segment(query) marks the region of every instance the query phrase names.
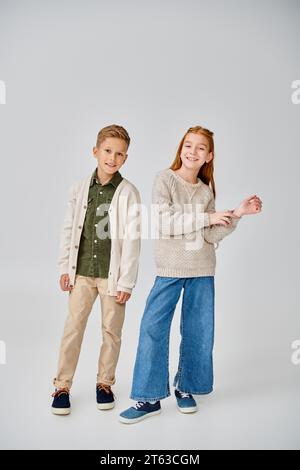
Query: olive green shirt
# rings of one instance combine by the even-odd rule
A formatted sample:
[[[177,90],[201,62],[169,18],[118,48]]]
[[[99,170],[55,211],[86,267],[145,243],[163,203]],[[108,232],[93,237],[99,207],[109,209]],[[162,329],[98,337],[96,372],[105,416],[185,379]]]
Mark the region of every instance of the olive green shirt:
[[[97,176],[97,167],[92,174],[89,190],[86,213],[80,241],[77,264],[76,274],[92,277],[108,278],[110,260],[111,242],[108,211],[112,198],[117,187],[123,179],[120,173],[116,172],[110,181],[104,185],[101,184]]]

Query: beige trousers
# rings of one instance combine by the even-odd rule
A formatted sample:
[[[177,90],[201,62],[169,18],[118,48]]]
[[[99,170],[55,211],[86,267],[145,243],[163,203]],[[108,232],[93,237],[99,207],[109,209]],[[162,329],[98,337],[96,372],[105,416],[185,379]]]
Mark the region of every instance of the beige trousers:
[[[121,336],[125,313],[125,304],[121,304],[117,303],[114,296],[106,295],[108,279],[89,277],[76,274],[73,290],[69,294],[69,313],[66,321],[60,349],[57,377],[52,381],[57,388],[67,387],[71,388],[76,367],[78,362],[82,341],[88,318],[98,294],[100,296],[102,319],[102,337],[103,339],[99,357],[98,366],[97,383],[101,383],[112,386],[115,382],[115,372],[119,356],[121,344]]]

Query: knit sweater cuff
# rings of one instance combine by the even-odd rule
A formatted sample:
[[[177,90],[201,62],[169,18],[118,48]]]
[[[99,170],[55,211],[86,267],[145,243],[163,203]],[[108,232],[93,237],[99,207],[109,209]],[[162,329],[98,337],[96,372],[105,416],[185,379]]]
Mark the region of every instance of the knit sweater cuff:
[[[210,226],[210,222],[209,213],[205,212],[204,215],[204,227],[208,227]]]
[[[231,218],[231,226],[235,228],[240,220],[242,219],[241,215],[240,217],[235,217]]]

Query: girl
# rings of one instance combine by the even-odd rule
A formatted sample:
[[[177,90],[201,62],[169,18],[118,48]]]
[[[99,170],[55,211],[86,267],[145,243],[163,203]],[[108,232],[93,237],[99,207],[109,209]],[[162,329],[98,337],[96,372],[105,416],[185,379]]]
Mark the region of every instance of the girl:
[[[181,141],[174,161],[171,167],[158,173],[153,186],[152,201],[156,208],[157,238],[155,244],[155,257],[157,272],[154,284],[147,299],[141,325],[130,398],[137,401],[136,405],[120,413],[120,421],[124,423],[134,423],[155,415],[161,412],[160,400],[170,396],[168,363],[169,359],[169,336],[171,324],[175,309],[183,288],[180,331],[181,338],[179,364],[177,372],[173,382],[178,409],[185,414],[197,411],[197,405],[192,395],[209,394],[213,389],[213,362],[212,358],[214,335],[214,302],[215,298],[214,279],[216,262],[215,251],[215,244],[234,231],[243,215],[257,214],[261,211],[262,203],[259,197],[254,195],[243,200],[236,209],[219,212],[215,212],[214,153],[214,145],[213,132],[199,126],[188,129]]]

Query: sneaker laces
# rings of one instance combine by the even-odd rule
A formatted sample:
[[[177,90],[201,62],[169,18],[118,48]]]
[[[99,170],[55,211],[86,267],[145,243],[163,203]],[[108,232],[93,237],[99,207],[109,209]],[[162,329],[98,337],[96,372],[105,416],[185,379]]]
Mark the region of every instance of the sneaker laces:
[[[177,390],[179,393],[182,399],[183,398],[191,398],[191,395],[189,393],[178,391],[180,390]]]
[[[115,396],[112,391],[110,386],[108,385],[99,383],[98,385],[97,383],[97,388],[100,392],[102,390],[107,394],[112,394],[115,398]]]
[[[134,406],[133,408],[137,409],[137,410],[142,407],[142,406],[146,403],[142,401],[138,401]]]
[[[60,388],[56,390],[55,391],[52,395],[52,397],[58,397],[63,394],[70,395],[70,392],[68,388]]]

